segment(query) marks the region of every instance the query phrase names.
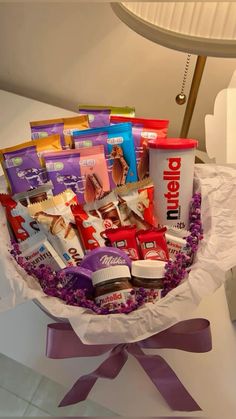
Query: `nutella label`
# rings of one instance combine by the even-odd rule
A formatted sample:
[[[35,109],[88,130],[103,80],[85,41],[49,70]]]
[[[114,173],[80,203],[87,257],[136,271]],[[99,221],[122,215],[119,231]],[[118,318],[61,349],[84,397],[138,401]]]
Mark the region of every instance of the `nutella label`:
[[[101,306],[101,307],[106,308],[113,309],[118,307],[122,304],[125,304],[127,300],[131,298],[130,292],[132,291],[132,288],[128,289],[124,289],[102,295],[95,298],[95,302]]]
[[[181,208],[179,204],[179,190],[180,186],[181,164],[181,157],[175,157],[173,158],[167,158],[168,166],[167,170],[164,170],[163,175],[163,179],[166,183],[165,182],[166,187],[165,188],[166,192],[164,195],[166,202],[166,220],[176,220],[180,219],[181,213]]]

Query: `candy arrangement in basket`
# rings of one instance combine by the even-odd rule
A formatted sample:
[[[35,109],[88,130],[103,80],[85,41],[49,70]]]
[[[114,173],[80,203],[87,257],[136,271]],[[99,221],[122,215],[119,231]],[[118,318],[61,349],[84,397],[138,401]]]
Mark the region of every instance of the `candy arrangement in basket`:
[[[31,122],[32,140],[0,151],[0,156],[8,187],[8,193],[0,194],[0,201],[5,209],[12,244],[11,253],[19,264],[39,282],[45,294],[59,298],[67,304],[92,309],[96,314],[128,313],[147,303],[153,304],[186,278],[202,235],[200,214],[201,198],[199,194],[193,195],[193,177],[194,151],[197,145],[196,140],[167,138],[168,121],[134,118],[134,108],[102,108],[81,107],[78,117]]]

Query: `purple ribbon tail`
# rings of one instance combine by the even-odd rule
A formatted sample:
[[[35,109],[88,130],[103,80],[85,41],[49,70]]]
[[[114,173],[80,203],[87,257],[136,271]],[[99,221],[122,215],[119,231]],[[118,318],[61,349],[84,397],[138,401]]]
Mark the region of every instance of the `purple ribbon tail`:
[[[126,345],[121,344],[115,347],[110,353],[109,357],[94,371],[89,374],[83,376],[79,378],[60,403],[59,407],[75,404],[82,401],[86,399],[96,382],[98,378],[114,379],[119,373],[128,359],[128,354],[126,350]]]
[[[172,410],[177,411],[200,411],[201,409],[199,405],[195,401],[183,385],[175,373],[165,360],[161,356],[157,355],[147,355],[139,348],[137,344],[135,344],[129,347],[129,351],[137,360],[160,393],[167,403]]]
[[[108,358],[94,371],[89,374],[80,377],[63,399],[59,406],[65,406],[77,403],[86,399],[98,378],[104,378],[113,379],[117,376],[127,360],[129,353],[135,357],[168,404],[173,410],[184,411],[200,411],[201,409],[188,392],[172,369],[168,364],[161,356],[145,354],[141,348],[150,349],[171,348],[191,352],[200,353],[209,352],[212,348],[212,341],[211,337],[210,324],[208,320],[199,318],[187,320],[180,322],[169,328],[142,341],[136,343],[113,345],[84,345],[68,323],[56,323],[48,325],[47,336],[46,354],[49,358],[60,359],[75,357],[80,357],[97,356],[109,352]]]

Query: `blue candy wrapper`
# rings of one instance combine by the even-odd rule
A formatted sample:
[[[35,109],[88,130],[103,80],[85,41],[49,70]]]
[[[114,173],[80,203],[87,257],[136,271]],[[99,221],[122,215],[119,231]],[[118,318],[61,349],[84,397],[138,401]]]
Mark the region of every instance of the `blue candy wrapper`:
[[[136,182],[137,180],[136,160],[134,142],[132,134],[132,124],[129,122],[115,125],[105,126],[99,128],[89,129],[85,131],[74,131],[73,136],[73,141],[76,147],[81,147],[81,141],[86,143],[87,140],[92,141],[88,144],[98,145],[102,143],[105,147],[105,151],[108,169],[108,173],[110,173],[110,185],[111,189],[117,186],[124,185],[125,183]],[[100,132],[107,135],[99,136]]]

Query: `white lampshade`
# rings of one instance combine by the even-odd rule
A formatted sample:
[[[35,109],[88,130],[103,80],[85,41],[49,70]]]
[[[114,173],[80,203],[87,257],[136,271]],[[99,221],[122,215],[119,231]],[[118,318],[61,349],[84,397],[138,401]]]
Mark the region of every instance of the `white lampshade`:
[[[161,45],[174,49],[194,54],[206,56],[232,57],[236,57],[236,2],[204,2],[134,2],[112,3],[112,7],[118,17],[132,29],[141,35]]]

